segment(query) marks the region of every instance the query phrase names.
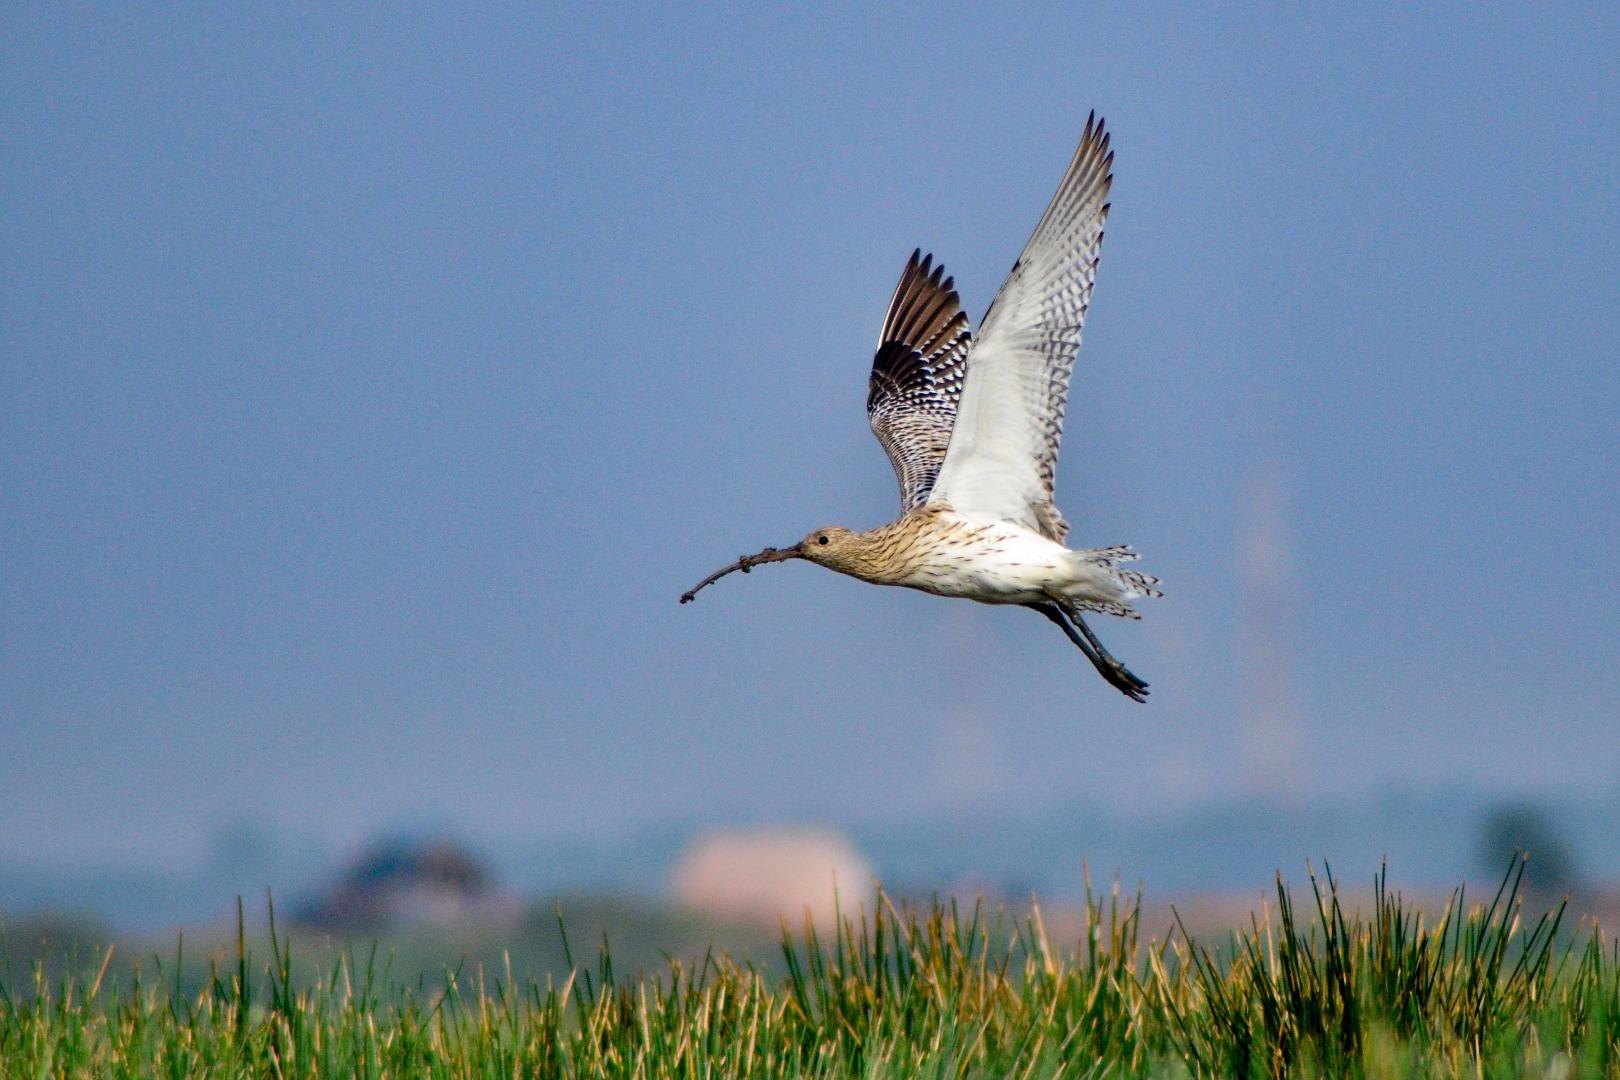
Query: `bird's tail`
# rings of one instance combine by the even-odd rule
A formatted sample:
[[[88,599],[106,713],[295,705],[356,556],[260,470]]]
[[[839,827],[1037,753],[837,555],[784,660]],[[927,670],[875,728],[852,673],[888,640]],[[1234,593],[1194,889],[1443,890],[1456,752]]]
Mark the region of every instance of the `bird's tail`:
[[[1160,581],[1157,577],[1132,569],[1123,568],[1120,564],[1138,560],[1140,556],[1129,545],[1119,545],[1105,548],[1080,550],[1074,553],[1088,563],[1104,570],[1107,579],[1117,592],[1117,597],[1106,599],[1093,596],[1075,597],[1066,603],[1080,610],[1095,611],[1132,619],[1141,619],[1130,601],[1141,598],[1159,598],[1164,595],[1157,587]]]

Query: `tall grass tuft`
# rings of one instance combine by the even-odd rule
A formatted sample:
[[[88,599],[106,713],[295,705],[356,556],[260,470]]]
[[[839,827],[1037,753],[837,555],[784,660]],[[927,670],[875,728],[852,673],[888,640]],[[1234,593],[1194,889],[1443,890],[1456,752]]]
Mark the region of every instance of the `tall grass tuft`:
[[[1022,917],[948,901],[909,906],[879,892],[870,909],[838,918],[830,933],[783,927],[780,964],[772,975],[747,961],[713,953],[629,979],[614,969],[608,943],[560,980],[519,982],[509,971],[449,971],[429,987],[388,985],[375,953],[344,952],[328,970],[302,974],[271,913],[270,956],[261,963],[250,954],[240,912],[235,953],[194,993],[166,975],[111,986],[105,979],[110,953],[80,975],[48,979],[41,964],[24,986],[0,984],[0,1077],[92,1076],[237,1077],[663,1077],[1590,1076],[1620,1078],[1620,954],[1596,928],[1564,932],[1562,906],[1529,919],[1522,911],[1520,864],[1485,903],[1471,903],[1460,889],[1432,915],[1415,909],[1376,875],[1370,913],[1347,908],[1332,872],[1311,873],[1303,902],[1278,878],[1274,900],[1217,950],[1198,944],[1182,928],[1164,941],[1141,940],[1141,895],[1086,893],[1084,934],[1079,942],[1052,942],[1038,906]]]

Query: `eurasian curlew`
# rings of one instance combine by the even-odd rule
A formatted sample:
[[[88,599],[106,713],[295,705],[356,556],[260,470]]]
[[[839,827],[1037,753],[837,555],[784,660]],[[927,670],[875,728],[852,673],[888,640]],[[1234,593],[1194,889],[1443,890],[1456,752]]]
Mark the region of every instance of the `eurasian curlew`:
[[[689,603],[698,591],[734,570],[799,558],[875,584],[904,586],[944,596],[1032,608],[1057,624],[1111,685],[1138,702],[1146,700],[1147,686],[1104,648],[1082,615],[1091,611],[1138,619],[1132,599],[1158,596],[1157,579],[1120,565],[1138,557],[1126,546],[1071,551],[1063,544],[1069,527],[1053,503],[1054,479],[1070,379],[1097,270],[1112,178],[1108,135],[1094,113],[1059,188],[974,335],[950,278],[919,250],[913,253],[888,306],[870,376],[867,406],[871,427],[891,460],[900,488],[904,515],[889,524],[861,533],[834,525],[818,529],[790,548],[766,548],[713,573],[680,598]]]

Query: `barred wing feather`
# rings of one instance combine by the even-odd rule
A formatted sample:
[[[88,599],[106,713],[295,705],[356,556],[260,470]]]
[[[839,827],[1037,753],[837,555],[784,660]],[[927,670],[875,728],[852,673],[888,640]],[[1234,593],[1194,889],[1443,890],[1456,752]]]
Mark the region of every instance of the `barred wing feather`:
[[[951,278],[918,250],[913,252],[893,295],[883,323],[869,381],[868,410],[870,426],[889,457],[899,483],[903,508],[909,510],[925,503],[946,454],[962,389],[966,358],[972,336]]]
[[[1055,471],[1070,380],[1100,256],[1113,158],[1103,123],[1092,115],[1063,181],[982,322],[967,361],[967,373],[950,442],[928,501],[947,501],[960,512],[989,514],[1023,524],[1060,543],[1069,529],[1053,502]]]

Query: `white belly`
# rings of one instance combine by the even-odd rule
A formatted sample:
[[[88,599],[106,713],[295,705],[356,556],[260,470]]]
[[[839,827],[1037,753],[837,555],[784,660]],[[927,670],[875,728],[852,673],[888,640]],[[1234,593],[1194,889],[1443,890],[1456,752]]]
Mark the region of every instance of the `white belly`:
[[[1076,588],[1089,584],[1105,588],[1105,574],[1096,572],[1065,547],[1015,524],[964,519],[960,543],[943,546],[931,552],[899,584],[945,596],[966,598],[993,604],[1020,604],[1042,602],[1071,594]]]

